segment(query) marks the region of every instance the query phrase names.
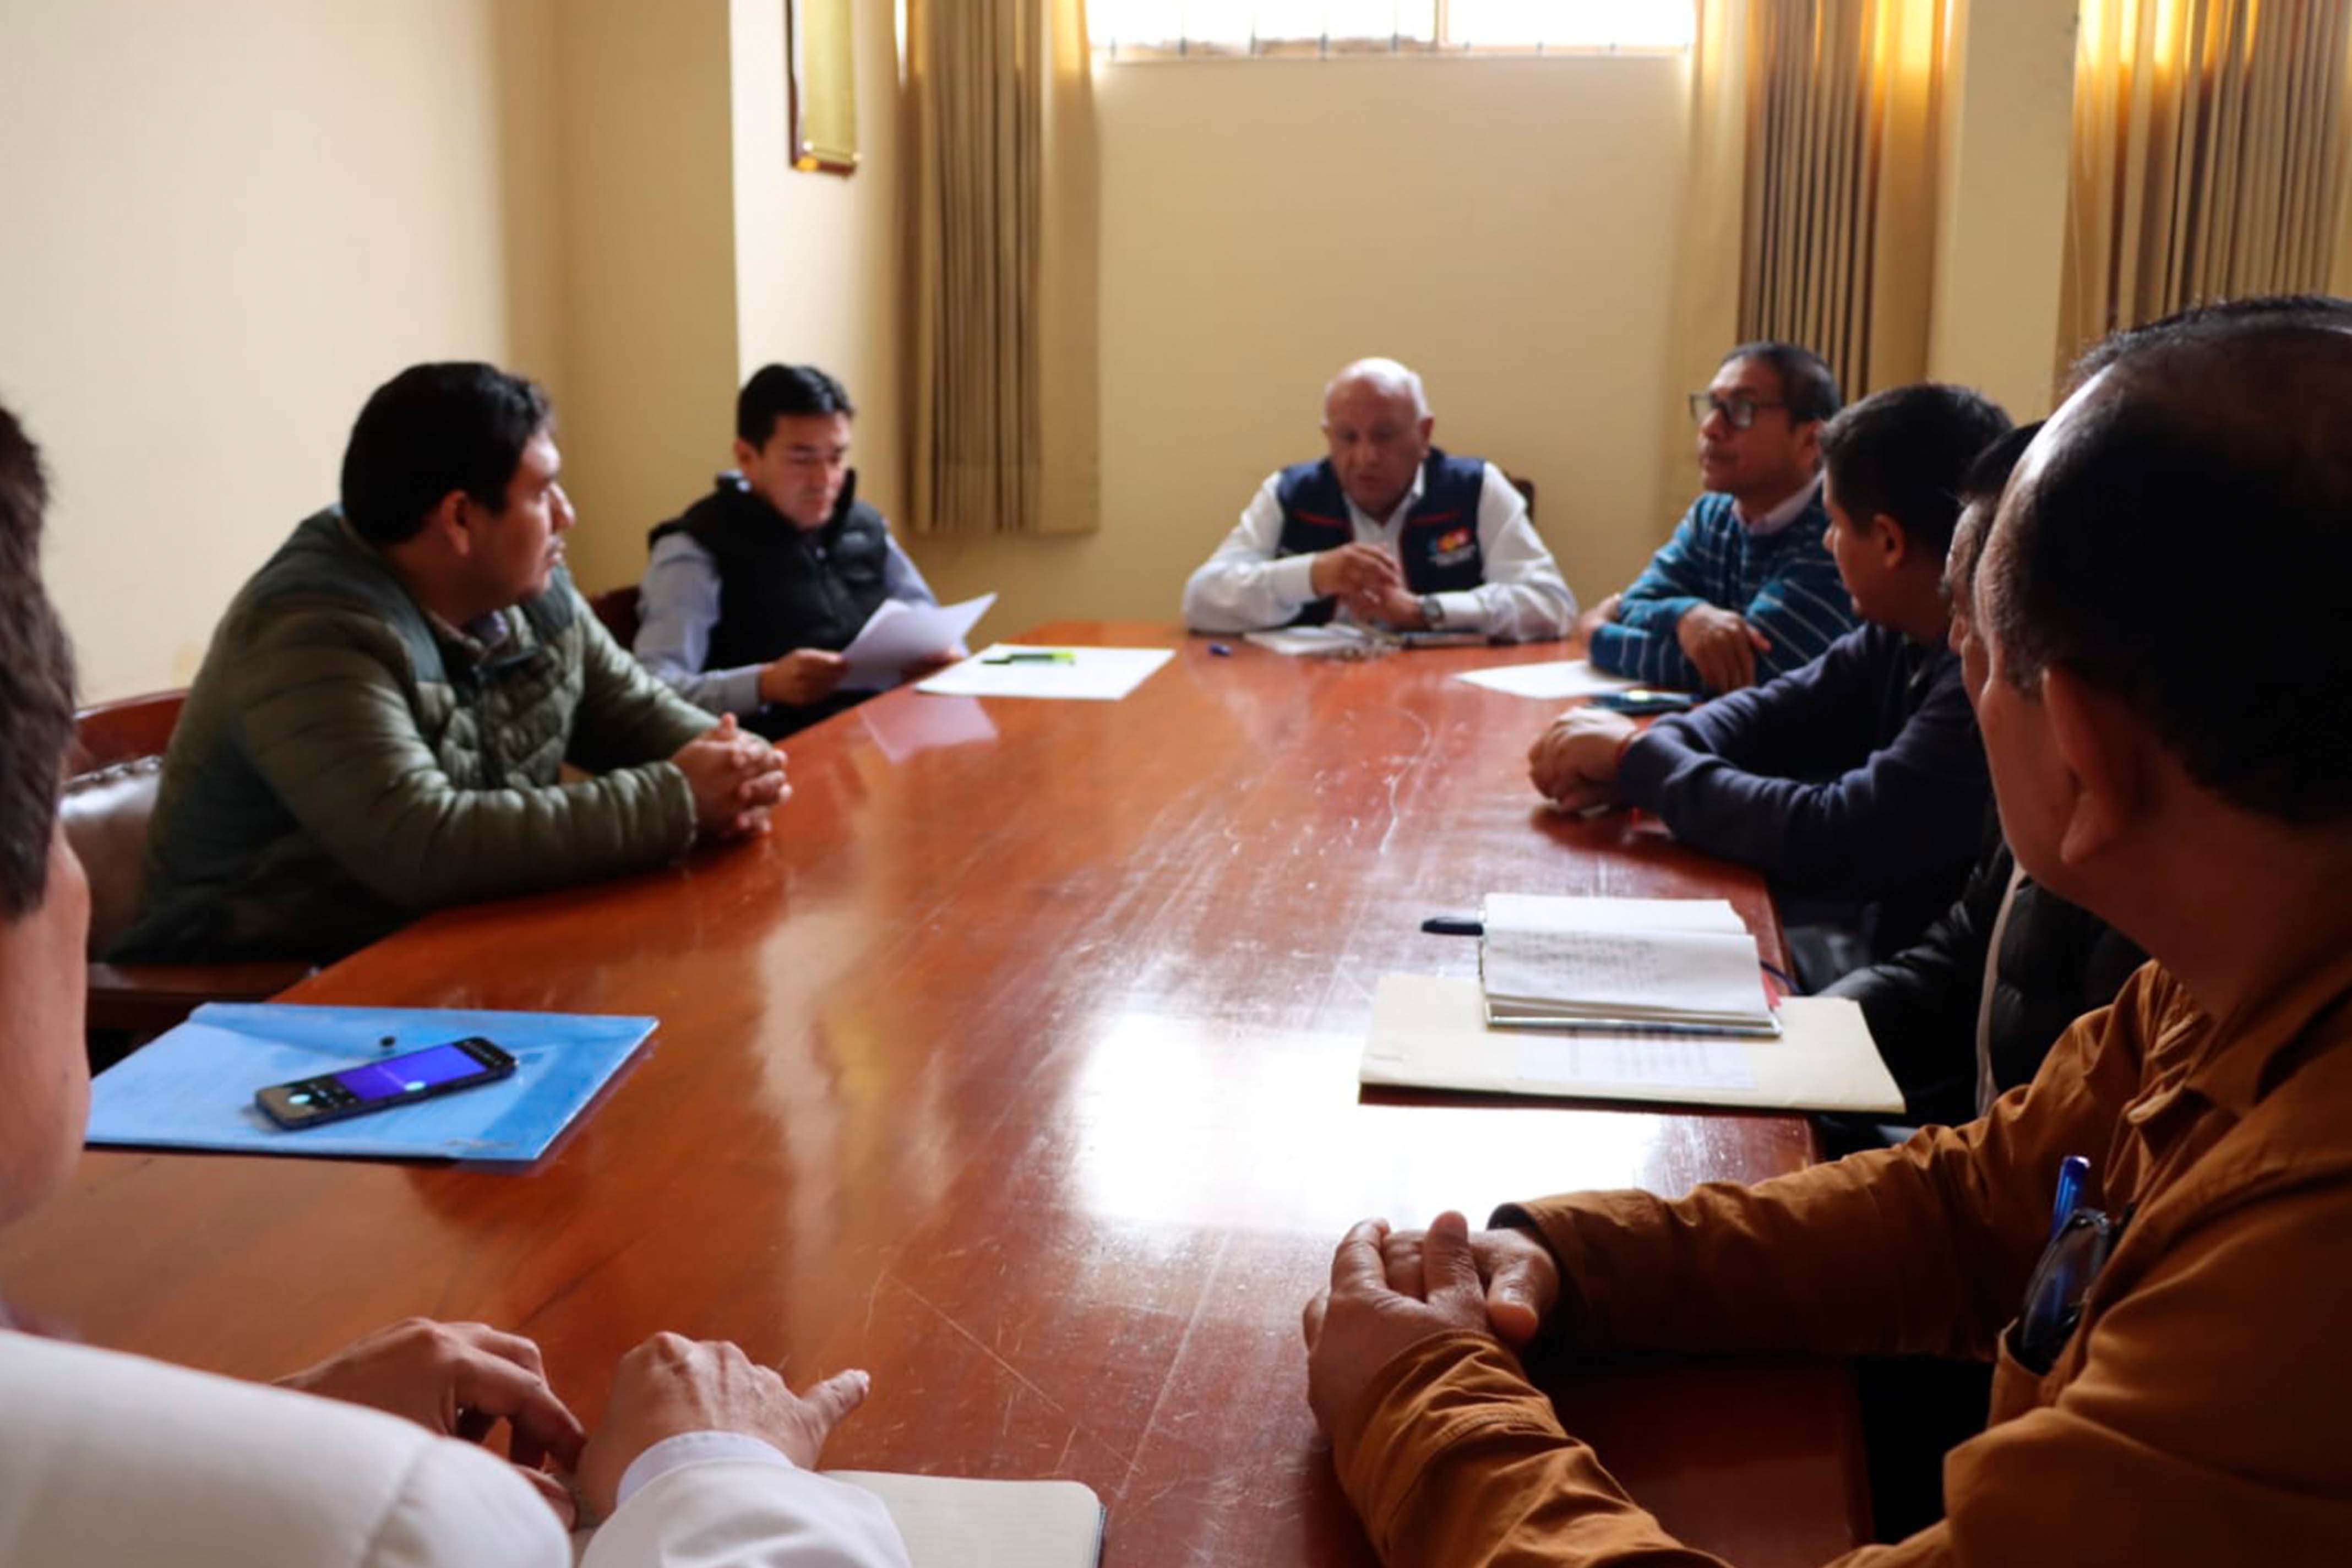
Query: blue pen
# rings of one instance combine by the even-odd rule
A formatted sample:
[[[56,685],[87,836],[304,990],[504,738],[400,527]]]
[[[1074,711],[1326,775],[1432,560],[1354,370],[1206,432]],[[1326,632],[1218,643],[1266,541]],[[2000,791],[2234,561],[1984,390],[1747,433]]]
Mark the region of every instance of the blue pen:
[[[2059,1170],[2050,1236],[2053,1240],[2081,1204],[2090,1170],[2090,1162],[2084,1156],[2070,1155],[2063,1160]]]

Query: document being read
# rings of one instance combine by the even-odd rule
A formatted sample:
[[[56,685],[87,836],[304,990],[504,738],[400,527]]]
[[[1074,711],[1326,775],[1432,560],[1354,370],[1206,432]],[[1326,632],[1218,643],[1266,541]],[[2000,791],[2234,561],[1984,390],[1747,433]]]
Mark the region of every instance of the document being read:
[[[959,647],[979,619],[994,604],[996,595],[992,593],[950,606],[919,605],[898,600],[886,600],[870,616],[855,639],[842,651],[849,665],[841,684],[846,689],[884,689],[897,685],[907,668]]]

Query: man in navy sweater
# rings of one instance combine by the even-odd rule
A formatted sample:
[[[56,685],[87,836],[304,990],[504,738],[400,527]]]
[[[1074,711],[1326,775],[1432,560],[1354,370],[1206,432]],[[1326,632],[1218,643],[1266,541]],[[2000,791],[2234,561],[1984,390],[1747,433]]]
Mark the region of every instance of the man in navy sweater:
[[[2009,429],[2009,418],[1990,402],[1958,387],[1925,384],[1881,392],[1847,409],[1825,427],[1827,546],[1863,622],[1809,666],[1641,731],[1622,714],[1584,707],[1559,718],[1530,750],[1535,786],[1567,810],[1619,803],[1654,811],[1683,843],[1767,871],[1785,900],[1790,895],[1859,930],[1874,955],[1900,950],[1951,902],[1974,858],[1989,790],[1986,765],[1956,656],[1946,647],[1951,612],[1941,581],[1965,476],[1978,454]]]

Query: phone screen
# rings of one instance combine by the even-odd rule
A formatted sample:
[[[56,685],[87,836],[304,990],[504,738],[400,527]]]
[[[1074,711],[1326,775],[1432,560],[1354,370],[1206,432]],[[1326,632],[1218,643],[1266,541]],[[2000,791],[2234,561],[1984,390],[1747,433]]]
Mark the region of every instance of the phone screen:
[[[430,1087],[484,1074],[483,1061],[453,1042],[330,1075],[333,1079],[362,1100],[371,1102],[420,1092]]]
[[[516,1070],[516,1062],[490,1040],[476,1037],[380,1059],[315,1078],[271,1086],[256,1091],[256,1103],[273,1121],[290,1129],[309,1127],[377,1110],[403,1105],[508,1078]]]

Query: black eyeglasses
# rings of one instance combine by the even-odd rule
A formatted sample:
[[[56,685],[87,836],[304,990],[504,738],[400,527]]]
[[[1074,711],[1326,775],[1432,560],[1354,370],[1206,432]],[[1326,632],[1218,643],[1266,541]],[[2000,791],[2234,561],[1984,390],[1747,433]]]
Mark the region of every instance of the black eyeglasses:
[[[1689,406],[1695,422],[1703,425],[1712,415],[1719,413],[1732,428],[1743,430],[1751,427],[1759,410],[1769,408],[1784,408],[1788,406],[1784,402],[1757,400],[1741,395],[1719,397],[1708,391],[1689,394]]]
[[[2037,1374],[2046,1373],[2080,1321],[2084,1300],[2122,1234],[2123,1223],[2100,1210],[2085,1206],[2074,1208],[2058,1226],[2029,1280],[2024,1310],[2011,1331],[2010,1351],[2026,1369]]]

